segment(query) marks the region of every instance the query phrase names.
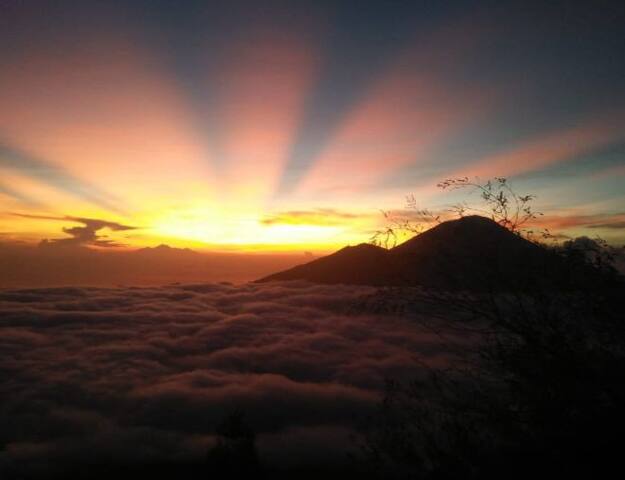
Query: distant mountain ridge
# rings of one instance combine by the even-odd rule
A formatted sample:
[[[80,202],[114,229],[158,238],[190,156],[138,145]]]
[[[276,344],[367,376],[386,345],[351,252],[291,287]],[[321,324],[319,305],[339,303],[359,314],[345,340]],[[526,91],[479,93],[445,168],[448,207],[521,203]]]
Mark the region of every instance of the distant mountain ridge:
[[[143,254],[173,255],[197,255],[199,253],[189,248],[180,248],[172,247],[166,244],[160,244],[155,247],[147,247],[139,249],[134,251],[134,253]]]
[[[294,280],[305,280],[317,283],[332,284],[340,283],[379,286],[419,286],[446,289],[481,290],[500,289],[509,286],[529,285],[533,282],[552,282],[564,268],[562,261],[556,254],[517,235],[490,219],[480,216],[468,216],[442,223],[389,250],[369,244],[346,247],[330,255],[260,279],[259,282]]]

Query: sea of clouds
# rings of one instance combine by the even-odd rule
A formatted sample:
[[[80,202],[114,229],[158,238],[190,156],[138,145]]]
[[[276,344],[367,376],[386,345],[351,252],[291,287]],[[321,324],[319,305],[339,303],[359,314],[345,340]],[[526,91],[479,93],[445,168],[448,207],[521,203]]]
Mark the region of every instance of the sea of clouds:
[[[326,286],[289,282],[285,283],[233,285],[227,284],[173,285],[156,288],[64,288],[0,290],[0,472],[27,472],[48,471],[83,462],[126,462],[181,461],[202,458],[212,443],[215,425],[232,409],[241,409],[258,435],[257,442],[262,461],[273,464],[340,461],[355,444],[349,437],[378,404],[387,378],[406,380],[417,375],[423,362],[435,364],[449,355],[437,334],[404,315],[375,313],[375,290],[367,287]]]

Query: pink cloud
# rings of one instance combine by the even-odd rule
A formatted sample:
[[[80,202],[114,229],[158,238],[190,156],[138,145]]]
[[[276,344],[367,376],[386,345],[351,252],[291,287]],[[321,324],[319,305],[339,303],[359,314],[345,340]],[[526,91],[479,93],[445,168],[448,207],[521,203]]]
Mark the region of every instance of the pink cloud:
[[[464,176],[487,178],[495,176],[501,176],[506,177],[534,171],[538,171],[609,144],[623,137],[623,133],[617,127],[621,122],[611,116],[588,122],[578,127],[560,131],[542,137],[530,139],[518,146],[509,150],[483,158],[456,171],[447,175],[449,178]]]

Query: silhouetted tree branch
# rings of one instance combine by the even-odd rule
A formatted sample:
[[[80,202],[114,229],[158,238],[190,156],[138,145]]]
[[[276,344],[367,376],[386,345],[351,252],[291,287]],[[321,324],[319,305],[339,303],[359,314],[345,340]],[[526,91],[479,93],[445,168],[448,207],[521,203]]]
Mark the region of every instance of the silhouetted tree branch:
[[[505,177],[495,177],[481,184],[478,180],[471,180],[467,177],[447,179],[437,184],[439,188],[446,190],[471,189],[478,192],[484,206],[474,206],[464,203],[453,205],[450,210],[461,217],[468,213],[485,215],[504,227],[517,234],[521,234],[525,224],[544,214],[533,210],[531,203],[536,197],[532,194],[520,195],[512,188]]]
[[[441,223],[442,219],[457,218],[463,217],[469,214],[486,216],[516,234],[535,242],[553,238],[547,228],[537,231],[527,228],[528,223],[544,214],[534,210],[531,203],[536,197],[531,194],[524,195],[518,194],[504,177],[496,177],[481,183],[477,179],[471,180],[467,177],[445,179],[436,185],[442,190],[455,190],[468,189],[469,193],[478,192],[481,203],[473,204],[466,202],[457,203],[438,213],[418,207],[416,197],[410,194],[406,199],[406,207],[403,213],[395,213],[388,211],[381,211],[386,223],[384,227],[375,231],[370,240],[374,244],[388,249],[394,247],[402,237],[407,236],[418,235],[433,225]]]

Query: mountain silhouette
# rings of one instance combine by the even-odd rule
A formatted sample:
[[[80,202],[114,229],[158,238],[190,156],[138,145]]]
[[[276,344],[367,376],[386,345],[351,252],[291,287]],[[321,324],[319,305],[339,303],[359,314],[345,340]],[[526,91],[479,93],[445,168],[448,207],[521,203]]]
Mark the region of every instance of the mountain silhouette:
[[[317,283],[334,284],[338,283],[381,286],[419,286],[443,289],[489,290],[551,281],[555,272],[561,272],[563,267],[561,259],[551,251],[527,240],[503,227],[494,221],[483,216],[468,216],[442,223],[389,250],[369,244],[346,247],[330,255],[260,279],[259,282],[294,280],[305,280]]]
[[[305,280],[317,283],[327,283],[334,284],[338,283],[364,285],[383,285],[390,281],[388,267],[388,251],[375,245],[362,243],[356,246],[348,246],[332,254],[263,278],[258,282],[292,280]]]
[[[142,255],[174,256],[189,255],[193,256],[199,254],[192,249],[186,248],[176,248],[165,244],[161,244],[155,247],[147,247],[136,250],[135,253]]]

